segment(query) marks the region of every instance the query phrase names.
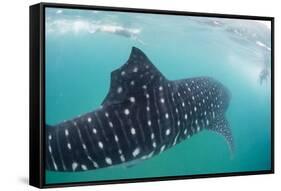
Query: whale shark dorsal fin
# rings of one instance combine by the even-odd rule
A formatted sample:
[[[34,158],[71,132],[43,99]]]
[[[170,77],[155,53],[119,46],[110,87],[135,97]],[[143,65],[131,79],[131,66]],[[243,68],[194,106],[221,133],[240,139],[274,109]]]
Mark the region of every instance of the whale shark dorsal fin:
[[[106,97],[102,103],[102,105],[117,104],[127,100],[131,96],[138,96],[139,92],[143,93],[147,89],[153,87],[157,82],[166,80],[159,70],[155,67],[146,55],[139,49],[133,46],[129,58],[126,63],[119,68],[115,70],[111,73],[110,89]]]

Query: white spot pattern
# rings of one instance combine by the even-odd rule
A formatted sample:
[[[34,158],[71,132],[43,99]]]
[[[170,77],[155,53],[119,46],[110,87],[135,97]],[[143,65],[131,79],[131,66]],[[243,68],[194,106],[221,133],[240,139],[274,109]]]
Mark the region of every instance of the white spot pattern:
[[[82,144],[83,149],[86,150],[87,148],[85,144]]]
[[[135,158],[140,152],[140,148],[136,148],[133,152],[134,153],[132,153]]]
[[[170,129],[167,129],[166,132],[167,137],[170,133],[171,132]]]
[[[103,148],[103,143],[99,141],[98,144],[98,145],[102,150]]]
[[[83,170],[88,170],[87,166],[82,164],[81,167]]]
[[[71,149],[71,144],[69,143],[67,143],[67,146],[70,151]]]
[[[92,120],[91,117],[88,117],[87,121],[88,121],[90,124]]]
[[[131,130],[131,134],[134,135],[136,134],[135,128],[132,127]]]
[[[131,80],[130,85],[134,86],[136,84],[134,83],[136,82],[132,81]]]
[[[93,133],[96,134],[97,132],[97,131],[94,127],[93,129]]]
[[[125,115],[129,115],[130,113],[129,109],[125,109],[124,112]]]
[[[160,152],[163,152],[166,146],[167,145],[163,145],[160,150]]]
[[[74,162],[73,161],[72,166],[73,171],[75,171],[77,169],[78,165],[78,163]]]
[[[50,145],[48,147],[50,153],[52,153],[52,149]]]
[[[122,93],[123,89],[121,86],[117,88],[117,93],[120,93],[118,94]]]
[[[124,155],[121,155],[120,158],[123,163],[125,160],[125,159]]]
[[[111,158],[107,157],[105,157],[105,161],[108,165],[112,165],[112,161]]]
[[[131,97],[129,98],[131,103],[135,103],[135,97]]]
[[[117,143],[119,140],[117,135],[115,135],[114,138]]]

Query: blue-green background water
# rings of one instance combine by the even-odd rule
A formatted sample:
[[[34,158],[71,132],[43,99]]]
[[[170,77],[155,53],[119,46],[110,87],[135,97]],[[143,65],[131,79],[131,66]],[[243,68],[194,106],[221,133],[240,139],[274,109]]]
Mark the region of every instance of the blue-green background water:
[[[229,108],[226,114],[233,132],[236,150],[232,159],[227,145],[223,137],[209,131],[204,131],[159,155],[128,168],[122,165],[91,171],[70,173],[46,171],[46,184],[56,183],[155,177],[217,173],[269,170],[271,166],[271,145],[270,70],[270,44],[271,40],[270,29],[263,23],[247,20],[159,15],[83,10],[47,8],[46,13],[46,123],[52,125],[95,109],[100,105],[108,91],[110,83],[110,73],[125,63],[133,45],[144,51],[154,64],[168,79],[172,80],[202,76],[210,76],[222,82],[231,91],[232,97]],[[268,75],[261,80],[262,71],[268,71]],[[122,30],[122,34],[117,32]]]

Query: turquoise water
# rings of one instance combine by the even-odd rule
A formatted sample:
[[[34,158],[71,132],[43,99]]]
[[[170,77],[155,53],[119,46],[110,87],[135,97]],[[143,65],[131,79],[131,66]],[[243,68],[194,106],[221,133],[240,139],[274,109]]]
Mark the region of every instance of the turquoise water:
[[[223,137],[210,131],[204,131],[164,152],[159,155],[130,167],[122,165],[102,169],[71,173],[46,171],[46,184],[58,183],[124,179],[217,173],[269,170],[271,166],[271,144],[270,71],[270,30],[265,24],[254,21],[229,19],[143,14],[136,14],[83,10],[46,8],[46,124],[54,125],[62,121],[93,110],[100,105],[109,89],[110,73],[125,63],[133,45],[143,50],[153,63],[168,79],[172,80],[202,76],[210,76],[222,82],[230,91],[232,96],[229,108],[226,115],[233,133],[235,145],[235,152],[232,158]],[[263,71],[267,71],[266,75],[262,75]]]

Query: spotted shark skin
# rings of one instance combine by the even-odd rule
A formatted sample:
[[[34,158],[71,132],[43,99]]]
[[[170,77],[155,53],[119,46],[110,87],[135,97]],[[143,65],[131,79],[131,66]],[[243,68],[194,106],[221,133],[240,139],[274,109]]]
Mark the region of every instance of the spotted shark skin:
[[[230,92],[219,82],[209,77],[199,77],[173,81],[166,79],[141,50],[137,48],[133,47],[128,61],[118,69],[111,73],[111,82],[110,89],[100,108],[75,118],[46,128],[46,169],[53,171],[60,171],[71,172],[98,169],[120,164],[127,164],[133,161],[138,161],[142,159],[148,159],[159,154],[204,130],[211,130],[223,136],[228,144],[230,151],[233,152],[234,146],[231,130],[225,116],[230,100]]]

